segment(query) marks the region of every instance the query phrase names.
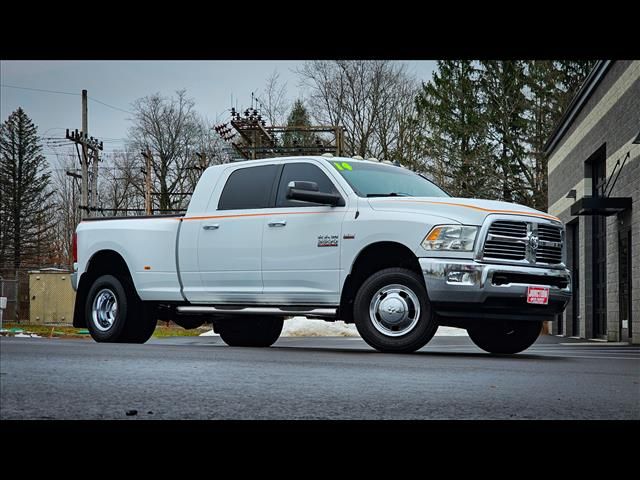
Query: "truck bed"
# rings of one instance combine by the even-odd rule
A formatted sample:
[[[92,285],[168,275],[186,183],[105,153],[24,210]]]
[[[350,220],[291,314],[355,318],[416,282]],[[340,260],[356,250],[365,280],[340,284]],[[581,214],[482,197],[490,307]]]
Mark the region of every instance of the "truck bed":
[[[94,217],[83,220],[77,228],[79,257],[79,271],[84,271],[86,267],[85,263],[91,258],[94,252],[105,251],[113,251],[119,254],[127,264],[137,291],[142,300],[182,300],[176,264],[176,245],[179,228],[183,214],[170,215],[112,217]]]

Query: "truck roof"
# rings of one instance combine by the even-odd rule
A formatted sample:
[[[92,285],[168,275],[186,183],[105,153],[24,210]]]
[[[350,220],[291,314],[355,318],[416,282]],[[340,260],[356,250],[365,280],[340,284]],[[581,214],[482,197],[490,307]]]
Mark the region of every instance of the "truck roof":
[[[380,162],[376,160],[357,159],[350,157],[338,157],[308,156],[291,156],[287,157],[277,157],[255,160],[246,160],[211,166],[207,168],[216,168],[227,167],[230,165],[252,165],[271,164],[275,162],[282,163],[288,161],[306,160],[311,159],[325,161],[329,163],[339,161],[339,162],[360,163],[373,163],[388,164],[390,163]]]

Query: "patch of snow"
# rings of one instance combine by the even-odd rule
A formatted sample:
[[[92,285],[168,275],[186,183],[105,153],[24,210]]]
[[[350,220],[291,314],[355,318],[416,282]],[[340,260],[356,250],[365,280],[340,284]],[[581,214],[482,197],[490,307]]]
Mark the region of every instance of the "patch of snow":
[[[43,338],[38,335],[34,333],[18,333],[14,335],[14,337],[21,338]]]
[[[466,329],[456,328],[455,327],[439,326],[437,333],[436,331],[436,336],[468,336]]]
[[[331,322],[315,319],[310,319],[301,316],[297,316],[285,321],[281,335],[283,337],[333,337],[337,336],[348,337],[360,337],[355,324],[347,324],[342,321]],[[436,336],[467,336],[466,330],[452,327],[439,326]],[[200,336],[220,336],[211,330],[200,334]]]
[[[200,336],[220,336],[214,332],[212,328],[211,330],[205,332],[199,335]]]
[[[330,322],[298,316],[285,321],[281,336],[286,337],[305,337],[328,336],[358,337],[359,335],[354,324],[346,324],[342,321]]]
[[[330,322],[302,317],[294,317],[284,322],[283,330],[281,336],[289,337],[318,336],[335,336],[360,337],[355,324],[346,324],[342,321]],[[435,336],[468,336],[465,329],[450,327],[440,326]]]

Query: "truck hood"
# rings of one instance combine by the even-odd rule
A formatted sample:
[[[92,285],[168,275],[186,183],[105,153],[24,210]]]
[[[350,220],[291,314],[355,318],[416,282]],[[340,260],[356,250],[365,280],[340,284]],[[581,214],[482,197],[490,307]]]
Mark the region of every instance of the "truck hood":
[[[468,225],[481,225],[487,216],[491,214],[516,215],[522,215],[559,221],[555,216],[524,206],[507,202],[477,199],[444,197],[381,197],[367,199],[372,209],[377,210],[407,212],[422,214],[435,215],[448,218],[460,223]]]

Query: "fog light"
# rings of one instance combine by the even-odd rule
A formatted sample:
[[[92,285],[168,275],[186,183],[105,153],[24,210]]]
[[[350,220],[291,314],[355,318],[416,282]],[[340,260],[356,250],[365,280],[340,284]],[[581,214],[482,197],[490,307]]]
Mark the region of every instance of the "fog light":
[[[461,283],[463,279],[464,275],[464,272],[449,272],[447,276],[447,282],[456,283]]]
[[[475,284],[476,277],[475,272],[453,271],[447,272],[447,283],[451,283],[463,285],[471,285]]]

